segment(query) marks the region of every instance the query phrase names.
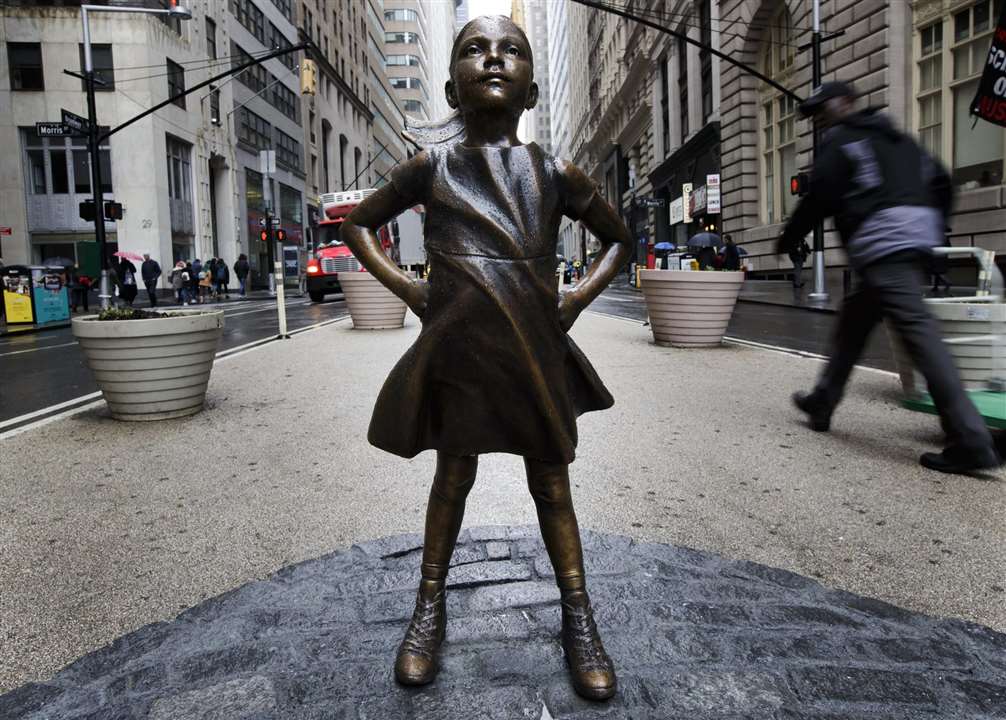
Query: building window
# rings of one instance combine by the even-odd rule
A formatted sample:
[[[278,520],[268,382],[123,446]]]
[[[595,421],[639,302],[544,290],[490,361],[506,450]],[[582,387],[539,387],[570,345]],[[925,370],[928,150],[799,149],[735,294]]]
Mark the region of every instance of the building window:
[[[391,86],[397,89],[405,89],[424,90],[423,85],[420,79],[421,78],[397,77],[389,78]]]
[[[303,221],[303,209],[302,196],[301,192],[280,182],[279,185],[279,206],[280,214],[283,224],[287,224],[301,226]]]
[[[253,35],[261,43],[265,44],[265,21],[262,11],[250,0],[230,0],[230,5],[231,11],[241,25]]]
[[[700,0],[698,4],[698,10],[700,30],[700,40],[706,47],[701,48],[699,52],[701,100],[703,124],[707,122],[713,113],[713,89],[712,66],[712,53],[706,48],[712,45],[711,10],[711,0]]]
[[[970,104],[976,92],[994,29],[994,19],[1002,10],[1003,0],[980,0],[963,7],[959,7],[936,22],[918,28],[914,45],[916,56],[916,126],[921,144],[951,168],[954,185],[962,190],[1003,184],[1004,174],[1004,147],[1006,143],[1006,129],[980,121],[976,125],[969,113]]]
[[[420,61],[418,57],[413,55],[388,55],[385,63],[389,66],[413,66],[417,67],[420,65]]]
[[[173,234],[191,235],[194,231],[194,218],[191,182],[191,145],[167,134],[166,142],[167,174],[171,229]]]
[[[239,111],[238,134],[238,140],[255,149],[262,150],[271,148],[271,135],[272,129],[270,124],[262,118],[243,106]]]
[[[419,100],[411,99],[405,99],[404,102],[404,110],[407,112],[419,113],[423,112],[423,108],[422,104]]]
[[[275,82],[272,85],[272,105],[278,110],[290,119],[297,123],[300,123],[300,104],[297,95],[282,83],[274,80],[271,76],[269,77]]]
[[[70,194],[89,195],[91,191],[90,165],[86,138],[39,138],[34,127],[21,129],[21,134],[25,155],[23,164],[26,169],[26,192],[31,195],[59,195]],[[107,140],[99,149],[99,158],[102,174],[102,193],[112,194],[112,179],[109,148]],[[106,132],[108,127],[100,127],[99,132]]]
[[[92,44],[92,65],[95,75],[95,91],[114,91],[114,64],[111,44]],[[78,45],[81,73],[84,73],[85,64],[84,59],[84,47],[82,43]],[[86,92],[86,82],[81,81],[81,89]]]
[[[216,28],[216,24],[211,18],[207,17],[205,20],[205,24],[207,48],[207,54],[209,59],[217,59]]]
[[[220,89],[213,89],[210,93],[210,106],[211,122],[216,125],[221,125],[222,123],[220,112]]]
[[[687,60],[688,56],[687,43],[679,40],[677,44],[678,54],[678,88],[679,108],[680,134],[679,143],[683,144],[689,133],[689,124],[688,120],[689,112],[688,83]],[[682,28],[683,32],[688,28]]]
[[[796,199],[790,192],[789,179],[796,171],[796,99],[764,84],[760,92],[759,114],[761,179],[760,190],[763,220],[767,223],[778,223],[787,218],[795,207]],[[794,63],[794,43],[790,14],[783,4],[773,15],[766,28],[767,36],[761,47],[760,67],[764,74],[784,86],[790,86]]]
[[[391,44],[419,44],[419,37],[417,33],[409,32],[385,32],[385,42]]]
[[[386,22],[418,22],[419,20],[418,14],[414,10],[408,9],[398,9],[394,10],[388,10],[384,12],[384,18]]]
[[[260,64],[250,66],[236,76],[237,80],[256,93],[263,92],[270,82],[271,76],[264,66]],[[253,60],[252,56],[232,41],[231,46],[231,59],[233,69]]]
[[[8,59],[10,71],[11,90],[44,90],[44,79],[41,47],[40,43],[24,43],[8,42]]]
[[[293,13],[292,4],[291,0],[272,0],[273,4],[279,9],[282,14],[289,22],[294,23]]]
[[[168,90],[168,97],[172,98],[185,91],[184,72],[184,68],[170,59],[166,59],[166,63]],[[184,109],[186,107],[185,96],[174,98],[173,103],[179,107]]]
[[[293,45],[280,30],[270,22],[269,46],[274,49],[287,49]],[[292,71],[296,66],[296,59],[293,53],[288,53],[277,58],[288,68]]]
[[[276,139],[275,146],[277,163],[283,164],[291,170],[302,171],[303,165],[303,154],[301,149],[301,145],[297,140],[276,128],[275,131]]]
[[[666,156],[670,151],[669,96],[669,73],[668,66],[669,58],[665,55],[660,58],[659,64],[660,68],[660,93],[659,91],[661,114],[662,148],[662,153]]]

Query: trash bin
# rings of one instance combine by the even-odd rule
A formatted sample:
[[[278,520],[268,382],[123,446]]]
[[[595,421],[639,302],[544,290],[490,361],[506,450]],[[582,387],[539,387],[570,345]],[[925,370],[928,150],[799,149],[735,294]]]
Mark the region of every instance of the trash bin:
[[[32,272],[28,266],[18,265],[11,265],[2,269],[3,303],[7,324],[32,324],[36,321],[32,299]]]

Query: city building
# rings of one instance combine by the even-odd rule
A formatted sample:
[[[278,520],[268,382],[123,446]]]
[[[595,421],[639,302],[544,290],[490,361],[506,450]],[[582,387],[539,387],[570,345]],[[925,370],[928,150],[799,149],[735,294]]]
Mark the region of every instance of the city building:
[[[406,114],[420,120],[427,121],[431,119],[431,104],[429,69],[428,22],[427,11],[429,4],[413,0],[387,0],[384,4],[385,38],[384,47],[386,72],[397,97],[401,100]]]
[[[460,31],[469,20],[469,0],[454,0],[454,12],[455,34]]]
[[[544,0],[515,0],[515,5],[520,4],[524,10],[524,28],[530,42],[534,64],[534,80],[539,89],[539,97],[536,106],[526,113],[527,140],[535,142],[547,153],[553,153],[550,110],[551,106],[550,75],[549,32],[548,12],[550,4]]]
[[[84,137],[39,137],[35,123],[61,121],[61,109],[87,117],[82,80],[63,73],[64,68],[80,73],[83,66],[81,10],[62,2],[8,2],[1,8],[4,30],[1,56],[6,66],[0,73],[0,140],[11,151],[0,157],[0,225],[11,228],[11,235],[0,236],[0,254],[5,265],[38,263],[54,257],[76,261],[84,274],[97,275],[100,265],[93,223],[79,218],[79,203],[91,198],[90,163]],[[232,194],[221,174],[231,161],[220,117],[232,89],[223,86],[215,93],[192,94],[111,136],[101,152],[104,197],[124,205],[124,218],[106,224],[108,251],[148,252],[166,268],[174,259],[223,255],[232,262],[235,245]],[[90,21],[93,63],[102,82],[97,91],[97,116],[100,127],[113,128],[185,88],[207,79],[227,65],[222,15],[215,20],[201,13],[187,21],[144,14],[91,12]]]

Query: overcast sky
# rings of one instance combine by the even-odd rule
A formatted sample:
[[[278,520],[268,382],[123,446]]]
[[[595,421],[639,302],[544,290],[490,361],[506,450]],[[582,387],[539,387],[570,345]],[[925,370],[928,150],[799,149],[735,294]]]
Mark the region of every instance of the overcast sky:
[[[469,17],[473,18],[479,15],[504,15],[509,16],[511,9],[511,0],[470,0],[469,5]]]

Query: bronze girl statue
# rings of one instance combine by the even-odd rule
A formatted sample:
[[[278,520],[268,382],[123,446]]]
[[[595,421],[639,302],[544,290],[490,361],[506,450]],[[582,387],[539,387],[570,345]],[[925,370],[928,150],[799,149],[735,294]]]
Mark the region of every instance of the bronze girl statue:
[[[392,370],[377,400],[368,436],[373,445],[409,459],[425,449],[437,450],[437,466],[427,510],[420,584],[414,614],[396,658],[395,675],[402,684],[419,685],[433,681],[446,624],[445,587],[449,564],[462,522],[467,494],[474,483],[479,453],[502,452],[522,455],[542,534],[561,592],[562,642],[577,693],[590,699],[609,699],[616,691],[616,675],[597,631],[586,589],[581,544],[567,474],[577,441],[576,416],[612,406],[613,399],[581,351],[566,334],[582,310],[606,287],[628,258],[630,237],[622,221],[579,168],[546,155],[536,144],[520,144],[516,132],[521,112],[534,106],[538,98],[530,47],[524,32],[506,17],[478,17],[463,27],[454,44],[446,93],[449,104],[458,111],[453,122],[439,127],[437,142],[393,170],[390,182],[365,200],[346,218],[341,237],[375,278],[404,300],[423,323],[419,338]],[[425,207],[425,246],[431,266],[428,281],[407,276],[383,253],[375,231],[403,211],[419,203]],[[559,294],[555,274],[558,229],[562,215],[582,222],[604,246],[585,278],[572,290]]]

